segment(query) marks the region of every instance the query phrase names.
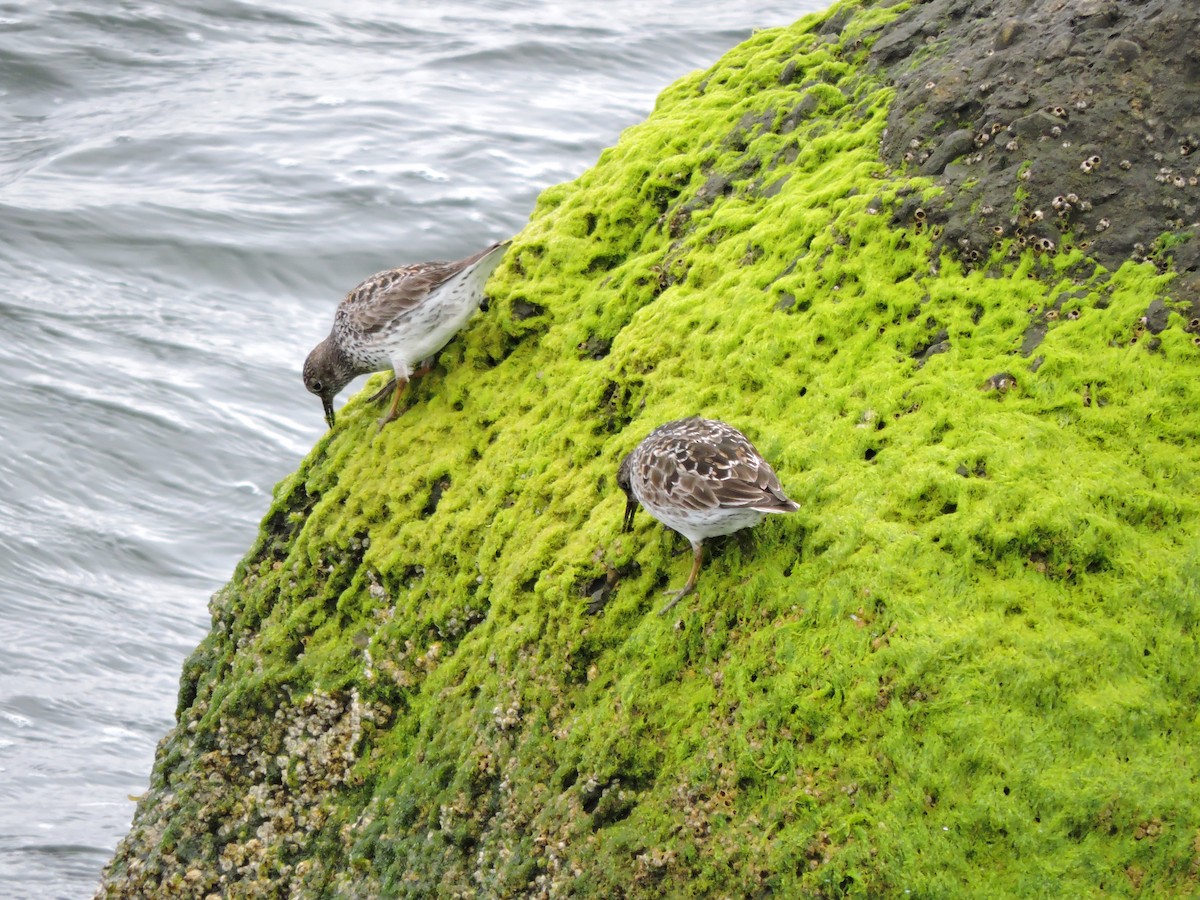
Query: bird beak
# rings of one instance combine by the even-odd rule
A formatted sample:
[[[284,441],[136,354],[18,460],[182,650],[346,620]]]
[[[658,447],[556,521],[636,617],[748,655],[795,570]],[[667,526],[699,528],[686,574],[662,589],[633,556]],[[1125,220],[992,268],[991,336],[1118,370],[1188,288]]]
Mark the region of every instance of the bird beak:
[[[324,409],[325,418],[330,429],[332,430],[335,425],[335,415],[332,403],[332,398],[326,397],[322,397]]]
[[[631,497],[627,499],[626,509],[624,514],[622,532],[631,532],[633,529],[633,521],[638,505],[636,500]]]

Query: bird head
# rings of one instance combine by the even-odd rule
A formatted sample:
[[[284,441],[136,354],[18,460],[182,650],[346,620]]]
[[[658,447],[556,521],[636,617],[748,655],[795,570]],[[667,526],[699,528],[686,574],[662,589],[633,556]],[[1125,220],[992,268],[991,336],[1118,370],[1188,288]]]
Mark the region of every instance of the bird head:
[[[310,392],[321,398],[327,423],[332,430],[335,424],[335,415],[332,403],[334,397],[354,377],[354,373],[347,364],[342,354],[330,336],[317,345],[306,358],[303,369],[303,378],[305,386]]]

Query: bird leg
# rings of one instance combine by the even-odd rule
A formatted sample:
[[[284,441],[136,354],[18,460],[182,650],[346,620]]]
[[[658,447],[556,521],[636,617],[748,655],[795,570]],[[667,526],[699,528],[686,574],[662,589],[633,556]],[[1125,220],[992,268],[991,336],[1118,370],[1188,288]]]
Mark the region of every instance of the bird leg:
[[[377,401],[388,395],[394,388],[396,383],[396,379],[394,375],[382,388],[371,396],[367,401],[372,403]]]
[[[431,371],[435,364],[436,360],[436,356],[430,356],[421,362],[419,367],[410,377],[410,379],[420,377]]]
[[[660,616],[664,615],[670,610],[685,596],[694,590],[703,558],[702,542],[693,543],[694,560],[690,575],[683,588],[675,591],[665,591],[665,595],[673,595],[673,599],[659,612]]]
[[[401,397],[404,389],[409,380],[397,377],[393,379],[394,389],[392,401],[388,411],[378,422],[377,434],[386,424],[398,417],[398,410]]]
[[[367,402],[376,402],[389,394],[395,388],[396,382],[396,377],[394,376],[378,391],[369,398]],[[412,373],[408,380],[422,376],[431,371],[437,358],[431,356],[424,360],[418,369]]]

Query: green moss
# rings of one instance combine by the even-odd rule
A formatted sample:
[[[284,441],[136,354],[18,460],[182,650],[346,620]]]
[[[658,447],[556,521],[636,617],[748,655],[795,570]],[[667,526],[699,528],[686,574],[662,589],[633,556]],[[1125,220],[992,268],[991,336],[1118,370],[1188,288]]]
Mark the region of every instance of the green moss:
[[[717,894],[962,896],[986,879],[992,897],[1194,892],[1200,792],[1191,774],[1196,722],[1200,495],[1200,353],[1176,316],[1150,349],[1137,320],[1173,280],[1147,263],[1105,273],[1081,254],[996,256],[972,271],[931,255],[930,234],[891,226],[889,212],[929,183],[891,177],[877,157],[891,90],[857,66],[863,38],[903,7],[858,12],[835,43],[815,39],[824,16],[756,35],[709,70],[681,80],[579,180],[547,190],[490,287],[494,300],[411,391],[408,412],[376,437],[369,383],[276,496],[259,541],[213,606],[215,628],[185,668],[179,721],[123,853],[165,871],[213,864],[232,845],[256,866],[253,883],[299,896],[563,891],[573,896]],[[651,614],[690,564],[685,541],[644,517],[633,535],[618,532],[624,500],[614,481],[617,460],[659,423],[691,413],[719,417],[747,431],[802,509],[711,547],[697,591],[667,620]],[[209,843],[180,864],[193,818]],[[1033,358],[1018,353],[1032,325],[1046,330]],[[1013,391],[987,389],[988,378],[1006,370],[1018,381]],[[162,845],[154,843],[155,814],[172,822]],[[322,784],[313,767],[326,760],[336,778]],[[346,735],[328,757],[320,735]],[[285,814],[303,838],[283,841]]]

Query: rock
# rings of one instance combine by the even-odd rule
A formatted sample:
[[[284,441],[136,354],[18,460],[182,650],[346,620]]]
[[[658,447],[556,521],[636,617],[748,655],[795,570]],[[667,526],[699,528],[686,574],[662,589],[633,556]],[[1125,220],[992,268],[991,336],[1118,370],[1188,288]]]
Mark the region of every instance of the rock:
[[[1144,315],[1145,326],[1147,330],[1156,335],[1165,330],[1168,324],[1170,312],[1162,298],[1155,298],[1150,304]]]
[[[1056,116],[1044,110],[1037,110],[1032,113],[1014,120],[1008,130],[1019,137],[1031,140],[1051,133],[1054,128],[1061,128],[1066,120],[1066,116]]]
[[[1104,52],[1106,58],[1127,65],[1131,64],[1140,56],[1141,49],[1136,42],[1122,38],[1114,38],[1107,43]]]
[[[1114,6],[1089,0],[930,0],[909,5],[853,4],[756,37],[663,92],[653,112],[575,181],[547,188],[487,289],[495,302],[448,346],[401,420],[377,435],[369,382],[293,474],[277,485],[257,539],[211,604],[212,629],[182,667],[176,725],[159,744],[149,785],[97,891],[100,898],[186,897],[727,897],[956,896],[986,873],[988,896],[1194,895],[1200,796],[1192,768],[1200,670],[1196,665],[1200,377],[1200,239],[1188,218],[1200,140],[1195,79],[1185,77],[1200,13],[1189,3],[1143,0],[1119,26],[1142,50],[1127,67],[1102,60]],[[663,621],[658,594],[690,565],[676,538],[644,516],[625,534],[617,461],[659,423],[695,413],[729,418],[761,447],[802,512],[758,527],[751,542],[714,541],[696,592]],[[812,107],[783,134],[777,124],[801,94]],[[1075,49],[1050,64],[1045,51],[1069,32]]]
[[[1200,32],[1200,8],[1167,0],[1143,0],[1128,17],[1111,0],[1085,0],[1056,4],[1025,4],[1010,0],[996,0],[988,15],[955,14],[959,7],[953,0],[929,0],[918,5],[885,34],[882,52],[873,55],[877,70],[897,79],[897,98],[890,108],[885,155],[895,167],[915,162],[904,158],[912,141],[934,149],[920,171],[940,176],[948,226],[978,221],[977,208],[996,210],[985,225],[1008,228],[1015,196],[1026,197],[1016,217],[1046,209],[1055,197],[1074,192],[1086,203],[1072,204],[1061,224],[1070,229],[1091,231],[1103,219],[1122,223],[1091,249],[1110,268],[1134,256],[1134,244],[1150,244],[1159,234],[1196,221],[1187,204],[1200,204],[1200,192],[1187,180],[1196,175],[1179,152],[1177,136],[1200,131],[1200,82],[1195,78],[1196,34]],[[948,166],[941,148],[965,130],[990,136],[969,158],[971,164]],[[1081,162],[1093,154],[1130,165],[1119,169],[1103,166],[1097,184],[1084,184],[1079,177]],[[1008,124],[1013,137],[998,140],[990,131],[995,123]],[[976,90],[927,90],[925,85],[971,84]],[[931,22],[943,23],[935,44],[924,41]],[[899,66],[898,59],[920,59],[912,70]],[[972,185],[969,202],[963,184]]]
[[[974,149],[974,133],[968,130],[962,129],[952,132],[944,138],[938,148],[926,161],[921,167],[923,174],[936,175],[941,173],[951,161]]]
[[[1000,50],[1008,47],[1017,39],[1024,27],[1023,21],[1016,19],[1007,19],[1000,27],[993,42],[994,49]]]

